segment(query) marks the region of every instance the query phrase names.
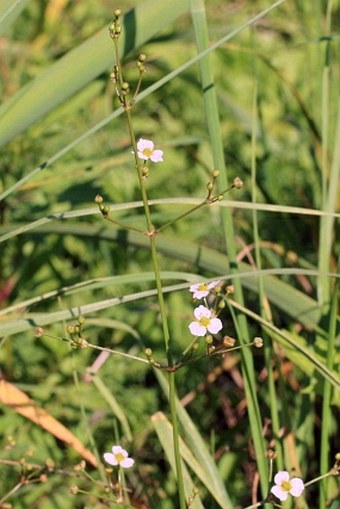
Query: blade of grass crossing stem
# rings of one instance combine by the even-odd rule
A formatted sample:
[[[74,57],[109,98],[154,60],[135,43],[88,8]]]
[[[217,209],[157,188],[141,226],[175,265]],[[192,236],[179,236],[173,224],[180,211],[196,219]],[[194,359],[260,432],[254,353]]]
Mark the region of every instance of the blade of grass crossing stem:
[[[266,497],[268,485],[268,468],[265,451],[265,444],[263,438],[260,410],[256,392],[256,381],[252,355],[250,349],[245,348],[241,349],[242,357],[242,367],[248,410],[248,414],[260,477],[262,495]],[[210,65],[210,59],[208,55],[200,61],[201,83],[203,93],[208,129],[213,153],[214,167],[220,170],[219,185],[219,190],[228,188],[228,178],[225,164],[216,93]],[[191,7],[197,48],[199,53],[203,51],[209,46],[209,41],[204,0],[191,0]],[[226,243],[226,248],[231,272],[236,272],[238,267],[236,259],[236,247],[232,216],[230,210],[222,210],[222,219]],[[245,316],[241,314],[235,314],[237,322],[235,326],[239,331],[239,341],[244,344],[249,342],[249,335],[247,323]],[[236,299],[239,303],[244,304],[241,283],[236,278],[234,282]]]
[[[324,475],[329,469],[329,436],[332,417],[331,410],[331,402],[332,386],[325,377],[324,382],[323,392],[321,437],[320,458],[320,475]],[[336,339],[337,311],[337,293],[339,289],[338,281],[335,281],[333,295],[332,304],[330,312],[328,345],[327,358],[327,368],[332,370],[336,353],[336,347],[335,343]],[[320,509],[326,509],[327,493],[328,492],[327,487],[329,480],[325,479],[320,484]]]
[[[182,433],[188,446],[205,472],[206,479],[206,483],[210,486],[209,490],[212,492],[214,497],[223,509],[232,509],[232,504],[223,482],[220,476],[214,459],[209,452],[205,443],[186,410],[183,407],[178,399],[176,399],[176,409],[177,415],[182,427]],[[156,369],[154,372],[163,391],[166,397],[168,397],[168,382],[163,373]]]
[[[264,332],[263,336],[264,342],[264,355],[268,376],[267,380],[270,406],[270,411],[273,433],[279,437],[280,425],[272,362],[274,345],[269,339],[269,336]],[[255,205],[257,200],[256,149],[257,141],[259,133],[258,124],[259,117],[258,112],[258,78],[256,65],[257,59],[254,57],[254,76],[255,80],[254,85],[252,122],[251,157],[251,177],[252,203]],[[261,317],[272,322],[272,317],[269,302],[266,295],[265,290],[263,277],[260,275],[258,279],[258,292]],[[261,249],[257,209],[254,207],[252,211],[253,225],[253,234],[254,238],[256,267],[260,271],[262,270]],[[277,440],[275,451],[277,455],[276,462],[279,471],[284,469],[283,458],[283,452],[281,442]],[[256,52],[256,42],[252,40],[253,46]],[[255,34],[252,34],[253,39]]]
[[[158,412],[151,417],[151,419],[160,442],[173,471],[176,472],[174,453],[173,434],[172,426],[165,416],[162,412]],[[180,438],[180,445],[181,455],[192,469],[195,473],[200,467],[192,454]],[[194,490],[196,487],[184,463],[182,465],[186,499],[188,500],[193,496]],[[190,506],[193,509],[202,509],[204,508],[198,494],[194,498]]]

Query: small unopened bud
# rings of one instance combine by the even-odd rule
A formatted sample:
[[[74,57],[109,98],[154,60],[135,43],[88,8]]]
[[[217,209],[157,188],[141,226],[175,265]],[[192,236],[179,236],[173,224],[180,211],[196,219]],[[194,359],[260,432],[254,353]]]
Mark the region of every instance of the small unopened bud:
[[[114,14],[115,18],[119,18],[121,14],[121,9],[118,8],[114,10]]]
[[[72,495],[76,495],[79,491],[79,487],[75,485],[72,485],[70,488],[70,492]]]
[[[268,448],[266,455],[267,453],[267,457],[271,460],[275,459],[277,456],[277,452],[273,451],[275,450],[269,449]]]
[[[76,340],[75,345],[79,348],[83,348],[83,349],[88,347],[88,343],[86,339],[81,337],[80,337]]]
[[[34,335],[35,337],[39,337],[43,336],[44,332],[44,329],[41,327],[36,327],[34,330]]]
[[[94,198],[95,203],[100,204],[102,203],[104,199],[103,198],[100,194],[98,194],[95,196],[95,200]]]
[[[85,317],[81,315],[81,316],[78,317],[78,321],[80,325],[83,325],[85,322]]]
[[[129,84],[128,82],[124,82],[122,85],[122,92],[124,93],[128,93],[129,91]]]
[[[145,350],[145,354],[147,358],[151,358],[153,354],[153,352],[151,348],[146,348]]]
[[[225,303],[223,300],[221,300],[218,305],[218,306],[220,309],[224,309],[226,304]]]
[[[86,463],[83,459],[82,461],[74,466],[74,470],[77,471],[81,471],[85,470],[86,466]]]
[[[234,187],[237,189],[241,189],[243,186],[243,182],[239,177],[235,177],[237,178],[234,178],[233,183]]]
[[[220,174],[220,171],[218,170],[214,170],[212,173],[213,178],[217,178]]]
[[[207,335],[205,339],[205,343],[208,345],[211,345],[213,341],[213,339],[211,335]]]
[[[100,207],[100,210],[103,216],[108,216],[108,215],[110,211],[110,207],[108,205],[104,205]]]
[[[220,201],[222,201],[224,197],[223,196],[222,194],[221,194],[217,196],[217,200]]]
[[[263,345],[263,339],[260,337],[255,337],[253,343],[256,348],[261,348]]]
[[[142,168],[142,175],[143,177],[147,177],[149,173],[149,169],[145,164]]]
[[[234,285],[227,285],[226,288],[226,293],[227,295],[231,295],[234,294],[235,289]]]
[[[68,335],[69,334],[71,335],[75,333],[75,327],[74,325],[69,325],[67,328]]]
[[[49,470],[53,470],[55,467],[55,463],[51,458],[47,458],[45,461],[45,464],[48,469]]]
[[[212,182],[210,182],[207,184],[207,188],[210,192],[212,190],[214,186]]]
[[[234,347],[235,343],[236,343],[236,339],[229,336],[224,336],[223,341],[223,345],[227,347]]]

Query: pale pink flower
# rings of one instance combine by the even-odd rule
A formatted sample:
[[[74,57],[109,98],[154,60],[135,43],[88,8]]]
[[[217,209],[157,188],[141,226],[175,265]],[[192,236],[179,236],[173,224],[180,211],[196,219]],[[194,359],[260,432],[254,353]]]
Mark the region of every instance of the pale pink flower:
[[[205,282],[195,284],[190,286],[189,291],[193,293],[193,298],[196,299],[201,299],[207,296],[212,289],[213,289],[220,284],[220,283],[219,279],[218,281],[213,281],[209,283],[205,283]]]
[[[112,447],[112,453],[104,453],[103,457],[105,461],[109,464],[113,466],[120,466],[124,468],[128,468],[132,467],[134,463],[133,459],[128,457],[128,455],[127,451],[120,446],[116,445]]]
[[[191,322],[189,326],[190,332],[195,336],[205,336],[207,332],[214,334],[218,333],[222,328],[222,323],[220,319],[216,318],[211,310],[202,305],[201,305],[194,309],[194,314],[196,321]]]
[[[304,484],[301,478],[290,478],[288,471],[280,471],[275,475],[274,480],[275,485],[271,489],[271,493],[275,495],[281,502],[287,500],[289,494],[295,497],[299,497],[304,490]]]
[[[159,149],[154,149],[154,144],[151,140],[147,140],[142,138],[138,140],[137,147],[137,152],[138,158],[142,159],[143,160],[150,160],[155,163],[164,161],[163,160],[163,151]]]

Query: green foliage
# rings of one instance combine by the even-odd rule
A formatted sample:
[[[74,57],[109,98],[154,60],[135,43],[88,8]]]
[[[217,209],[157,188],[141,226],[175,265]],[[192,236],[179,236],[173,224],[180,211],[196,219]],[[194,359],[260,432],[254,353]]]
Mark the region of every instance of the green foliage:
[[[187,499],[196,485],[200,490],[191,507],[249,506],[259,470],[261,488],[269,486],[267,456],[259,451],[276,450],[274,470],[294,471],[306,481],[328,473],[339,450],[339,341],[337,303],[339,246],[334,231],[340,218],[336,192],[340,175],[339,33],[336,23],[340,15],[337,2],[265,2],[206,2],[208,26],[200,10],[204,2],[176,0],[134,2],[125,0],[119,6],[125,13],[120,49],[124,73],[132,91],[139,80],[135,61],[140,50],[147,55],[145,76],[132,113],[135,136],[149,138],[164,150],[164,163],[151,167],[146,186],[154,225],[159,228],[205,200],[212,171],[218,166],[220,193],[239,175],[245,186],[171,225],[156,236],[162,281],[175,361],[193,339],[188,330],[194,307],[188,286],[207,278],[220,278],[224,286],[233,282],[237,290],[221,313],[223,333],[247,344],[245,337],[263,336],[265,351],[244,346],[242,350],[222,356],[206,356],[202,341],[196,354],[203,357],[184,365],[175,373],[178,393],[177,410]],[[122,443],[136,460],[136,467],[124,475],[134,507],[178,508],[175,466],[166,377],[146,361],[145,348],[150,348],[156,363],[166,366],[161,319],[148,237],[135,230],[145,231],[145,220],[127,125],[108,77],[116,60],[108,32],[114,6],[106,2],[51,2],[3,2],[0,8],[1,55],[0,158],[0,356],[3,376],[67,427],[98,459],[116,443]],[[95,483],[83,472],[74,470],[79,454],[6,404],[1,412],[0,505],[9,501],[14,508],[116,507],[115,497],[102,491],[107,478],[102,469],[88,469]],[[292,508],[325,507],[337,498],[338,481],[333,478],[316,488],[313,484]],[[92,347],[72,349],[68,325],[77,325],[79,315],[86,317],[82,335]],[[104,220],[93,200],[99,193],[110,206],[112,219],[133,229],[126,230]],[[32,465],[34,482],[21,486],[22,458]],[[50,457],[56,468],[47,472],[43,466]],[[75,483],[86,493],[69,494]],[[33,336],[37,325],[45,329],[42,337]],[[207,52],[209,37],[217,46]],[[103,348],[116,351],[106,358]]]

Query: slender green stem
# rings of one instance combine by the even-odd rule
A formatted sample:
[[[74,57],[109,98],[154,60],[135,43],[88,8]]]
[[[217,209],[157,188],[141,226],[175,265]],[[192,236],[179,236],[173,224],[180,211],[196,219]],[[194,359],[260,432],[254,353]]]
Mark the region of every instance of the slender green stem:
[[[141,192],[147,229],[146,235],[148,236],[150,244],[150,248],[155,279],[160,310],[165,348],[169,368],[173,366],[172,348],[167,316],[161,280],[160,270],[156,240],[157,233],[152,223],[150,208],[146,188],[145,181],[142,170],[141,163],[138,157],[137,143],[133,126],[131,110],[131,104],[128,103],[126,96],[119,96],[122,104],[125,109],[128,127],[135,160],[135,166],[138,180]],[[175,371],[168,374],[169,378],[169,392],[170,410],[173,429],[173,433],[174,453],[177,477],[179,500],[179,505],[180,509],[186,509],[186,505],[183,474],[180,453],[179,436],[178,421],[176,409]],[[118,72],[118,78],[122,89],[123,77],[120,62],[118,56],[117,44],[115,40],[115,44]]]
[[[329,468],[329,437],[332,417],[331,414],[331,401],[332,387],[328,380],[324,379],[322,412],[322,416],[320,456],[320,472],[321,476],[325,475]],[[333,299],[330,313],[329,326],[328,345],[327,360],[326,362],[327,368],[331,370],[333,368],[336,351],[335,345],[337,314],[337,291],[339,286],[336,281],[334,285]],[[327,481],[325,480],[320,483],[320,509],[325,509],[327,502]]]

